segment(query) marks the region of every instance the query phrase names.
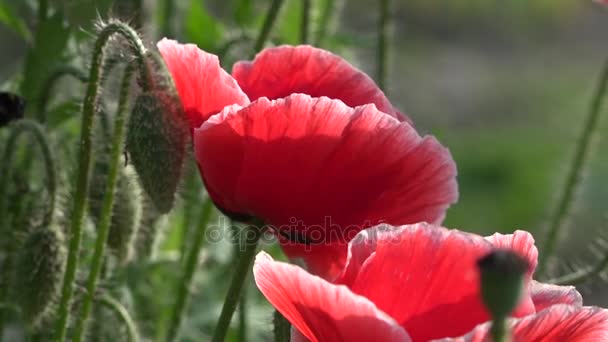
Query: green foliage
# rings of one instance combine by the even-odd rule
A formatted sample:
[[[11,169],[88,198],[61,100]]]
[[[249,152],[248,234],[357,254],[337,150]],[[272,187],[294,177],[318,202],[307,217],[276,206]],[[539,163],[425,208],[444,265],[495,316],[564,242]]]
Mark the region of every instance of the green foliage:
[[[209,13],[205,6],[205,2],[200,0],[191,0],[188,9],[185,19],[184,28],[184,35],[187,41],[197,44],[202,49],[213,52],[217,50],[223,38],[225,30],[221,22]]]
[[[36,31],[34,39],[34,44],[28,50],[25,61],[23,72],[24,77],[21,86],[21,94],[25,97],[28,104],[33,104],[37,102],[41,90],[40,87],[47,79],[53,70],[61,63],[65,61],[67,43],[70,36],[71,30],[62,14],[57,13],[40,23]]]
[[[32,41],[32,34],[26,24],[22,17],[21,18],[6,0],[2,0],[0,3],[0,23],[5,25],[19,35],[23,39],[28,42]]]

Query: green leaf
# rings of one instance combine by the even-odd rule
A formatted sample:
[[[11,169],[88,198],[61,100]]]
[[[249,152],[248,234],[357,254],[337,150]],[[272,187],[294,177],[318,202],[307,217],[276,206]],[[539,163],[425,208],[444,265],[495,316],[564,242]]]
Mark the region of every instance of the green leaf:
[[[46,115],[47,125],[52,128],[58,127],[59,126],[68,120],[72,118],[79,118],[81,113],[81,100],[77,98],[72,98],[58,104],[51,109],[47,111]]]
[[[16,33],[29,43],[32,39],[32,35],[25,22],[17,13],[15,13],[14,9],[4,1],[0,0],[0,23],[5,25]]]
[[[198,0],[191,0],[185,23],[184,32],[187,41],[191,41],[198,45],[201,49],[212,52],[216,51],[218,46],[221,44],[225,29],[221,23],[212,16],[208,12],[204,6],[204,1]]]
[[[35,104],[40,94],[40,87],[46,80],[57,65],[61,64],[66,53],[66,49],[70,33],[70,28],[65,24],[63,16],[59,13],[57,13],[41,23],[37,29],[35,38],[34,45],[28,50],[24,66],[24,78],[21,87],[22,94],[26,99],[30,108],[36,108]]]
[[[300,1],[288,1],[284,6],[279,15],[277,29],[273,31],[278,35],[279,43],[284,44],[296,45],[300,43],[300,33],[302,2]]]
[[[237,0],[234,10],[234,19],[237,24],[242,28],[249,26],[254,22],[253,2],[250,0]]]

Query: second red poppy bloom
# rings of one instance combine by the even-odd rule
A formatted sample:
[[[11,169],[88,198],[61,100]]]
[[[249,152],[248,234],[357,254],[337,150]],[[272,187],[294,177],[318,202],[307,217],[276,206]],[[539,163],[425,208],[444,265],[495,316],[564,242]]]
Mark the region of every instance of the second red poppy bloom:
[[[261,52],[254,62],[238,62],[233,73],[253,102],[247,105],[232,79],[220,69],[216,60],[204,52],[179,45],[169,48],[166,43],[159,46],[172,72],[186,108],[204,123],[193,131],[195,155],[209,194],[219,208],[236,217],[256,217],[275,228],[285,252],[292,258],[303,258],[311,271],[327,278],[334,278],[345,262],[348,241],[361,230],[382,222],[398,225],[425,221],[438,224],[443,220],[446,209],[457,200],[456,169],[449,152],[432,137],[421,137],[400,113],[396,111],[369,77],[331,53],[307,46],[274,48]],[[227,106],[219,114],[211,115],[220,103]],[[209,69],[208,74],[196,77],[196,72]],[[213,101],[198,100],[197,96],[212,97]],[[183,61],[185,55],[197,57]],[[208,79],[210,75],[217,75],[217,79]],[[204,63],[196,67],[190,63]]]

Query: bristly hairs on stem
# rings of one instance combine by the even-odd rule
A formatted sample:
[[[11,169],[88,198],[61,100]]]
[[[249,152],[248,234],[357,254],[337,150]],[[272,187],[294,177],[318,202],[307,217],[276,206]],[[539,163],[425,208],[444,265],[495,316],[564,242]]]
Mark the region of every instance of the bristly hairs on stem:
[[[64,275],[61,300],[54,335],[54,341],[61,342],[65,340],[67,329],[74,283],[79,262],[80,246],[82,238],[82,225],[84,218],[92,157],[92,134],[94,121],[93,119],[98,105],[101,88],[100,84],[106,45],[113,35],[118,34],[125,39],[130,50],[136,57],[139,71],[144,75],[143,80],[149,79],[144,61],[147,50],[136,31],[127,25],[119,21],[110,19],[107,23],[102,22],[98,23],[99,33],[95,42],[85,96],[83,100],[80,145],[78,160],[78,167],[77,182],[74,197],[73,208],[71,213],[70,238],[66,271]]]
[[[572,265],[567,268],[571,271],[564,275],[563,275],[549,279],[547,282],[558,285],[578,285],[599,277],[602,278],[608,268],[608,239],[605,233],[599,233],[600,237],[593,242],[591,246],[587,247],[595,257],[595,261],[591,264],[587,263],[580,263],[580,265]]]
[[[583,130],[576,146],[575,151],[568,173],[562,194],[557,204],[555,211],[550,220],[548,231],[544,243],[541,248],[537,273],[541,275],[545,272],[548,261],[554,253],[556,245],[558,242],[559,234],[563,227],[573,201],[583,171],[587,165],[590,153],[591,140],[599,128],[599,120],[604,98],[608,89],[608,59],[601,72],[597,86],[592,98],[588,114],[586,118]]]
[[[115,117],[114,134],[112,138],[111,154],[102,207],[100,216],[98,233],[95,245],[94,253],[87,283],[87,291],[81,304],[81,313],[77,320],[76,326],[73,337],[73,341],[79,342],[84,335],[88,318],[94,298],[98,280],[100,274],[107,241],[111,225],[112,212],[120,163],[120,158],[122,154],[129,94],[129,89],[132,77],[135,70],[135,60],[127,66],[124,74],[121,87],[117,113]]]

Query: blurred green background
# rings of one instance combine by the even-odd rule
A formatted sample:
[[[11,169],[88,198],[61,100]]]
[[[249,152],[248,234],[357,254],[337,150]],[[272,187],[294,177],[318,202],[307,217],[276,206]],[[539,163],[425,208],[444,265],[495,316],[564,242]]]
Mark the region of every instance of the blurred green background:
[[[393,20],[387,93],[393,104],[409,115],[421,132],[436,135],[452,152],[459,169],[460,201],[449,210],[445,226],[485,234],[523,229],[531,231],[541,242],[548,217],[554,208],[603,63],[608,57],[608,9],[590,1],[564,0],[458,0],[393,0],[391,13]],[[103,1],[67,0],[48,1],[49,17],[43,28],[37,25],[37,0],[0,0],[0,90],[18,91],[27,98],[29,115],[35,108],[43,82],[54,67],[65,63],[85,69],[94,32],[93,21],[99,18],[120,17],[140,27],[144,40],[150,45],[163,36],[196,43],[202,48],[221,55],[223,65],[229,70],[234,61],[247,58],[270,1],[135,0]],[[601,134],[595,137],[593,153],[559,248],[560,253],[552,274],[567,272],[569,264],[587,264],[597,260],[590,247],[606,236],[608,191],[604,180],[608,174],[608,159],[604,156],[608,143]],[[338,1],[333,24],[328,26],[321,46],[339,54],[374,77],[378,4],[369,0]],[[230,269],[231,246],[226,240],[206,247],[182,337],[184,341],[204,341],[212,330],[228,281],[225,273]],[[148,325],[166,318],[166,309],[172,302],[170,283],[179,275],[170,257],[165,265],[162,260],[150,265],[132,265],[116,276],[129,280],[131,288],[122,298],[127,305],[144,302],[150,307],[136,311],[144,332],[151,337],[160,327]],[[51,102],[50,122],[69,136],[75,137],[77,127],[77,102],[83,91],[81,86],[67,80],[62,82]],[[298,44],[301,1],[286,0],[269,44]],[[251,285],[248,311],[251,322],[250,341],[266,340],[271,328],[271,309]],[[169,256],[180,245],[182,210],[178,208],[168,219],[167,237],[161,252]],[[608,304],[601,291],[606,282],[597,280],[583,287],[587,303]],[[318,24],[328,0],[316,0],[313,18],[313,38],[318,36]],[[65,146],[65,168],[73,168],[73,146]],[[607,131],[608,120],[600,120],[600,132]],[[196,203],[195,193],[188,201]]]

